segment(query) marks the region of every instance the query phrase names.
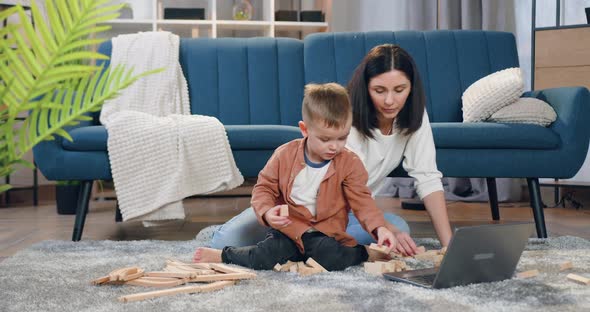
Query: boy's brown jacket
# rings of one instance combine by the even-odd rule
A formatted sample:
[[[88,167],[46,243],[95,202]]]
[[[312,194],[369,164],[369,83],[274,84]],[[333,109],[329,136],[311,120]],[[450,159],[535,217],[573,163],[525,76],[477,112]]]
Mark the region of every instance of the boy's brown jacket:
[[[342,244],[348,246],[355,246],[357,243],[354,238],[346,233],[346,228],[348,224],[348,213],[351,209],[365,230],[375,237],[373,231],[381,226],[385,226],[385,220],[382,213],[376,205],[367,186],[368,174],[361,160],[351,151],[345,148],[331,161],[327,172],[320,185],[316,202],[316,217],[314,218],[306,207],[294,203],[290,197],[294,179],[305,166],[304,155],[304,148],[306,139],[297,139],[280,146],[274,153],[258,176],[258,180],[253,190],[251,203],[260,223],[269,226],[262,217],[268,210],[277,205],[288,204],[289,208],[289,217],[292,222],[289,226],[278,229],[294,241],[302,252],[305,250],[300,236],[312,227],[328,236],[333,237]]]

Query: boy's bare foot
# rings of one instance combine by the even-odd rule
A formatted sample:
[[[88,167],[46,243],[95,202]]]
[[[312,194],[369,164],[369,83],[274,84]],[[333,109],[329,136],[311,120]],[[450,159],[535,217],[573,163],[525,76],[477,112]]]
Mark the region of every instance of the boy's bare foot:
[[[369,248],[370,247],[366,245],[364,247],[366,248],[368,255],[368,259],[366,260],[370,262],[379,261],[388,261],[392,259],[389,255]]]
[[[194,255],[193,262],[198,263],[220,263],[222,262],[222,258],[221,256],[222,250],[203,247],[199,247],[196,251]]]

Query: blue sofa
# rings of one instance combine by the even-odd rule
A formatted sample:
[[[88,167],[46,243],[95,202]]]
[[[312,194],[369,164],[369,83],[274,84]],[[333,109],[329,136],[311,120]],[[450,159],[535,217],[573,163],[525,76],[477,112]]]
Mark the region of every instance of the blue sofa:
[[[580,169],[588,149],[590,130],[590,94],[585,87],[558,88],[526,93],[522,96],[540,98],[552,105],[559,118],[548,128],[533,125],[488,123],[462,124],[461,95],[468,86],[480,78],[502,69],[519,66],[514,36],[510,33],[483,31],[400,31],[398,32],[322,33],[310,35],[304,41],[285,38],[211,38],[182,39],[180,46],[180,62],[188,82],[192,114],[214,115],[225,125],[236,162],[244,177],[256,177],[276,147],[299,136],[298,124],[304,84],[312,82],[336,82],[346,85],[353,71],[362,58],[373,46],[384,43],[396,43],[409,51],[416,61],[427,92],[427,110],[432,124],[439,170],[447,177],[481,177],[487,179],[493,220],[500,220],[494,178],[527,178],[538,237],[547,237],[538,178],[570,178]],[[93,120],[67,130],[75,141],[69,142],[60,138],[42,143],[34,148],[35,161],[43,174],[50,180],[83,180],[72,240],[81,239],[93,180],[111,180],[111,175],[106,146],[107,131],[98,123],[98,113]],[[99,48],[102,53],[110,54],[111,46],[108,41]],[[392,172],[391,176],[405,176],[401,167]]]

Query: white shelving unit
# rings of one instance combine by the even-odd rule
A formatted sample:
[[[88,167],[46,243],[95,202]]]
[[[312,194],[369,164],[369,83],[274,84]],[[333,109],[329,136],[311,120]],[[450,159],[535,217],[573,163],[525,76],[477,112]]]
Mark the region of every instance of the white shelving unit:
[[[182,37],[250,37],[255,36],[278,37],[298,37],[302,38],[309,33],[328,31],[331,14],[332,0],[306,0],[307,9],[320,10],[324,13],[326,22],[297,22],[275,21],[275,12],[287,1],[298,1],[300,6],[301,1],[295,0],[250,0],[253,7],[252,19],[247,21],[231,19],[233,6],[236,1],[224,0],[116,0],[120,3],[128,3],[133,13],[133,18],[111,20],[108,24],[112,26],[111,30],[102,36],[111,37],[121,34],[143,31],[153,31],[164,30],[173,32]],[[164,19],[164,9],[169,7],[178,8],[205,8],[205,20]]]

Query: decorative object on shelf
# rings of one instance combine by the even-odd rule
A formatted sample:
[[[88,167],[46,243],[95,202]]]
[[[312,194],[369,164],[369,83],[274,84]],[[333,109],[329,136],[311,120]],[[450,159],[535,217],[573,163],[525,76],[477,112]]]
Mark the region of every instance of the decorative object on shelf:
[[[300,14],[300,21],[305,22],[324,22],[324,15],[322,11],[301,11]]]
[[[61,215],[71,215],[76,214],[77,203],[80,191],[81,185],[80,181],[58,181],[56,185],[55,191],[56,199],[57,213]]]
[[[293,10],[279,10],[275,12],[275,21],[298,21],[298,16],[297,11]]]
[[[91,47],[103,40],[93,38],[95,34],[110,29],[110,26],[94,26],[117,18],[124,4],[111,5],[104,1],[82,0],[74,0],[66,2],[45,1],[45,8],[50,16],[46,23],[42,11],[37,5],[35,1],[31,1],[31,15],[35,21],[34,25],[22,6],[17,5],[0,12],[0,24],[16,16],[20,23],[2,29],[4,38],[0,42],[0,61],[4,64],[0,74],[0,122],[0,171],[0,178],[12,173],[17,165],[23,165],[33,169],[34,165],[23,158],[33,147],[45,140],[53,140],[57,135],[72,142],[71,136],[63,128],[92,120],[91,113],[98,111],[106,100],[114,98],[121,91],[143,76],[151,73],[134,74],[123,66],[118,66],[113,69],[90,65],[93,60],[109,58],[105,55],[92,51]],[[21,113],[28,113],[21,128],[14,126]],[[9,190],[12,186],[8,184],[0,184],[0,193]],[[92,96],[76,96],[76,94],[87,94]]]
[[[125,6],[120,9],[119,11],[120,15],[119,15],[118,19],[133,19],[133,10],[130,3],[125,3]]]
[[[251,20],[253,8],[249,0],[241,0],[233,6],[232,15],[233,19],[236,20]]]
[[[164,19],[172,19],[195,20],[205,20],[205,8],[164,8]]]

